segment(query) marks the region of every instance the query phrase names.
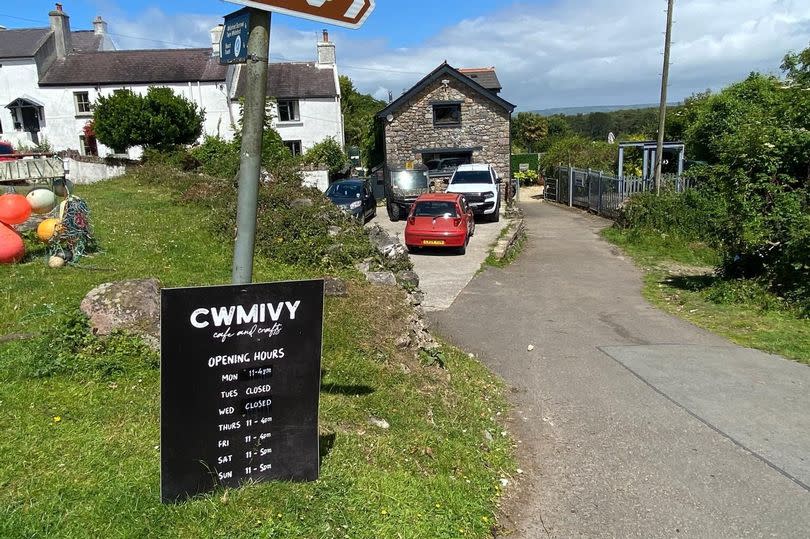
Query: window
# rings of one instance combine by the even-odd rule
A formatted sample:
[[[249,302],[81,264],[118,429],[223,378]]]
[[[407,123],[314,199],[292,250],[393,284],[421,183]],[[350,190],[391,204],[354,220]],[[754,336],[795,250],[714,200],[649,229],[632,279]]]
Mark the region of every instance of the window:
[[[90,100],[88,92],[74,92],[75,110],[77,116],[88,116],[92,114],[92,109]]]
[[[98,154],[97,142],[94,136],[90,136],[80,135],[80,142],[81,154],[87,156],[97,156]]]
[[[279,118],[279,122],[287,122],[300,121],[299,106],[299,102],[296,100],[281,100],[278,102]]]
[[[440,127],[455,126],[461,126],[461,104],[441,104],[433,106],[433,112],[434,126]]]
[[[290,153],[294,156],[300,156],[302,153],[302,145],[300,140],[293,141],[284,141],[285,146],[289,149]]]
[[[458,217],[457,207],[455,202],[445,201],[424,201],[417,203],[414,212],[414,217]]]

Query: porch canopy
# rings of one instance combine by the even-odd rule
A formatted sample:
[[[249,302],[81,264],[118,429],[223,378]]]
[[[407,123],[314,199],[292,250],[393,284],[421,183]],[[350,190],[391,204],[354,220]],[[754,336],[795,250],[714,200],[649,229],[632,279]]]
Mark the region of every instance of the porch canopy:
[[[6,105],[6,108],[21,108],[25,107],[44,108],[44,104],[40,101],[26,94],[25,94]]]

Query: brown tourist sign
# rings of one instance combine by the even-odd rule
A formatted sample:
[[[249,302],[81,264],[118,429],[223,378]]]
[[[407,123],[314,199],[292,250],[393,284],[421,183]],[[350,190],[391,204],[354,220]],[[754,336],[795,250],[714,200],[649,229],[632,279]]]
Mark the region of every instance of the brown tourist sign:
[[[307,19],[352,28],[360,28],[376,6],[374,0],[226,0],[232,3]]]

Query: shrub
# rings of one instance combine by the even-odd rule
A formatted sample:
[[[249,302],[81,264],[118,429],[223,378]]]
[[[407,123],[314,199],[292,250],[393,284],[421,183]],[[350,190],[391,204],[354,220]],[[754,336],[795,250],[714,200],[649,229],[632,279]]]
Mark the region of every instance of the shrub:
[[[193,171],[200,167],[200,162],[189,151],[182,147],[175,147],[166,149],[145,148],[141,161],[153,165],[161,165],[175,168],[185,171]]]
[[[282,263],[331,270],[350,267],[357,262],[373,255],[373,251],[364,227],[352,223],[345,213],[329,201],[316,189],[302,186],[297,175],[284,177],[277,177],[271,182],[260,186],[256,245],[259,251],[268,258]],[[230,237],[236,225],[236,199],[231,195],[222,211],[218,212],[216,220],[220,232]]]
[[[307,151],[304,157],[304,163],[314,166],[321,166],[327,169],[332,176],[345,170],[349,163],[348,157],[338,142],[331,138],[327,139],[315,145]]]
[[[619,211],[619,215],[616,222],[620,227],[653,231],[659,233],[674,234],[691,241],[713,241],[713,221],[723,210],[717,207],[723,203],[708,192],[693,189],[682,193],[662,193],[659,197],[652,193],[640,193],[632,196]]]
[[[538,183],[539,177],[538,172],[534,170],[529,170],[527,171],[514,173],[514,178],[518,180],[521,185],[533,185]]]
[[[594,170],[601,170],[607,172],[615,170],[617,165],[617,153],[616,146],[603,142],[593,142],[580,136],[569,136],[555,141],[548,150],[540,159],[541,170],[550,174],[561,162],[564,166],[569,165],[580,168],[590,168]]]
[[[235,141],[226,141],[220,137],[210,136],[206,136],[202,144],[191,149],[190,154],[199,162],[203,172],[211,176],[230,179],[234,178],[239,171],[240,161],[240,148]]]

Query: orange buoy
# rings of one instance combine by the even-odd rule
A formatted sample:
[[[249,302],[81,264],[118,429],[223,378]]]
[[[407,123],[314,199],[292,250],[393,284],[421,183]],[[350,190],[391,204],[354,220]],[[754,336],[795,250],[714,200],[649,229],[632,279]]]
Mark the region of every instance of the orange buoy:
[[[59,229],[61,223],[60,219],[53,218],[43,220],[38,226],[37,229],[37,235],[40,240],[44,242],[48,242],[54,235]]]
[[[0,264],[11,264],[17,262],[23,258],[25,254],[25,246],[21,237],[10,226],[0,223]]]
[[[31,206],[25,196],[17,194],[4,194],[0,196],[0,223],[4,223],[8,225],[17,225],[26,221],[30,216],[32,212]]]

